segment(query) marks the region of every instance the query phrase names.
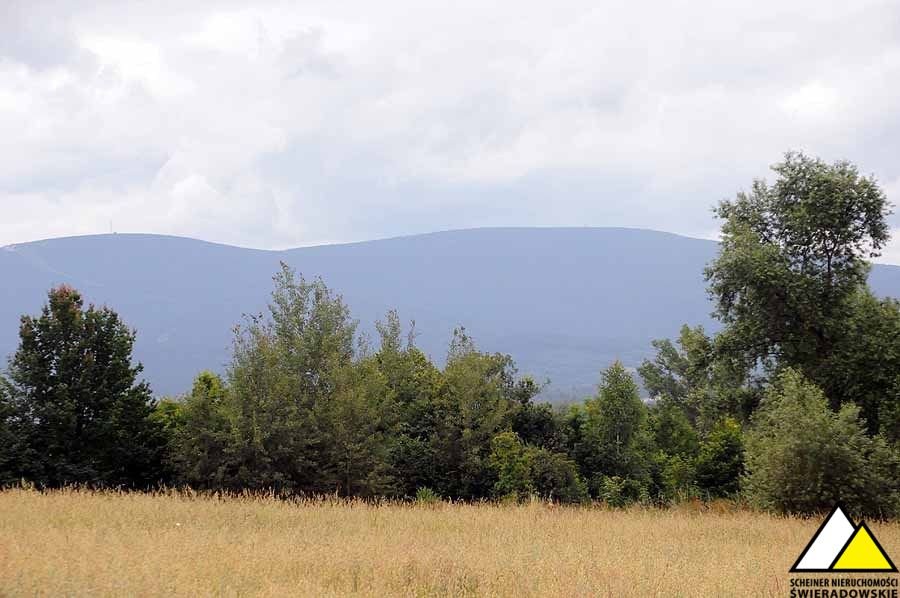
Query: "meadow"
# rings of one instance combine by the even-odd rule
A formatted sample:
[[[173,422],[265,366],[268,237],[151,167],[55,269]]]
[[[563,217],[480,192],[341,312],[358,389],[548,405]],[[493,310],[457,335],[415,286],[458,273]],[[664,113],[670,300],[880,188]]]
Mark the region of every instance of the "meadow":
[[[634,507],[620,512],[599,507],[564,507],[538,502],[522,504],[449,504],[419,505],[336,500],[288,501],[262,497],[213,497],[184,494],[97,493],[69,490],[46,493],[17,489],[0,493],[0,596],[154,596],[158,595],[215,596],[689,596],[788,595],[789,568],[818,525],[818,519],[780,518],[718,504],[706,508],[694,503],[667,510]],[[871,522],[871,527],[889,553],[900,554],[900,524]]]

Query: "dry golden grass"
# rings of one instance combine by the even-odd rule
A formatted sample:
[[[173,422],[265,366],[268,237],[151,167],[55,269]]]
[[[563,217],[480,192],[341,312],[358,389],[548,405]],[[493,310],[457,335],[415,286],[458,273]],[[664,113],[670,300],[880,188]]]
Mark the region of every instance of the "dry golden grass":
[[[261,498],[203,498],[175,494],[153,495],[68,491],[43,494],[25,490],[0,492],[0,596],[36,595],[151,596],[162,595],[211,596],[481,595],[488,596],[788,596],[789,568],[819,522],[776,518],[752,512],[684,507],[670,510],[638,509],[623,511],[541,505],[439,505],[435,507],[331,501],[293,503]],[[900,524],[870,525],[888,552],[900,557]]]

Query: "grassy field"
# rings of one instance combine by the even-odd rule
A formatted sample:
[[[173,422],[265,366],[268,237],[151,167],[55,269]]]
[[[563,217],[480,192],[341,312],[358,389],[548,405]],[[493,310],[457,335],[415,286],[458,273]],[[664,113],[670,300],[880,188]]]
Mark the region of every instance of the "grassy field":
[[[508,596],[788,596],[789,568],[818,525],[818,521],[776,518],[756,513],[686,506],[670,510],[638,509],[611,511],[599,508],[554,507],[538,503],[522,505],[456,505],[418,506],[331,501],[296,503],[254,498],[211,499],[180,495],[102,494],[70,491],[44,494],[23,490],[0,492],[0,596],[38,595],[149,596],[159,595],[288,596],[396,595],[401,596],[463,595]],[[900,557],[900,524],[870,524],[888,552]]]

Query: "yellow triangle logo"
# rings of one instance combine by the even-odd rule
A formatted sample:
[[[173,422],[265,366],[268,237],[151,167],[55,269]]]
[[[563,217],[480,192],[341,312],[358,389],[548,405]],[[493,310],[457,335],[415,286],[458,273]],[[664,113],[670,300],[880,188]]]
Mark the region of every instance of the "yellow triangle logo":
[[[877,542],[865,523],[862,523],[853,534],[837,558],[832,566],[832,570],[839,571],[896,571],[896,569],[884,551]]]
[[[812,572],[823,573],[829,572],[840,573],[854,572],[891,573],[898,573],[898,570],[865,522],[855,525],[840,505],[835,505],[802,552],[791,569],[792,573]]]

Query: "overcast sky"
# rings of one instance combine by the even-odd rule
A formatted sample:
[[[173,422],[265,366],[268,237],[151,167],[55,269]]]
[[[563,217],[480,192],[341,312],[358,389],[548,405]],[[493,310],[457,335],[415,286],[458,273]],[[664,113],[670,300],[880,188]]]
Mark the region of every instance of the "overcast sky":
[[[479,226],[517,225],[632,226],[709,237],[718,229],[709,207],[747,187],[788,149],[801,149],[829,160],[847,158],[878,179],[892,201],[900,202],[900,1],[824,0],[553,2],[296,1],[283,3],[171,2],[54,2],[2,0],[0,8],[0,245],[56,236],[116,231],[167,233],[259,248],[277,248]],[[900,230],[883,260],[900,264]],[[900,214],[890,224],[900,229]]]

